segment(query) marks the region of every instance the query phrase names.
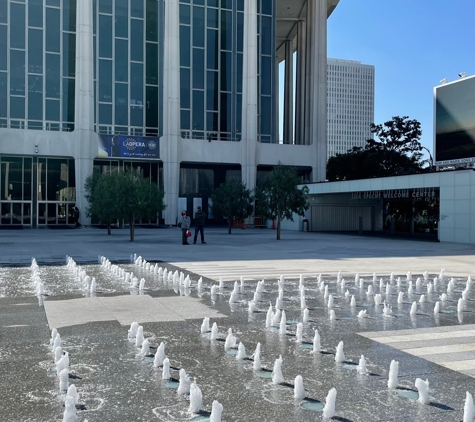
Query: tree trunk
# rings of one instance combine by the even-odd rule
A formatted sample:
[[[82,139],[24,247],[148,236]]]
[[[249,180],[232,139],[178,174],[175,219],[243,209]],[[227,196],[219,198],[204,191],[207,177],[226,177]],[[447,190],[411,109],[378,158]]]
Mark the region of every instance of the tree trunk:
[[[232,219],[230,218],[228,218],[228,234],[231,234],[232,228]]]
[[[111,223],[108,223],[107,226],[108,231],[108,235],[111,235]]]
[[[129,220],[130,237],[130,242],[134,242],[134,220],[130,221]]]
[[[280,240],[281,236],[281,219],[280,215],[278,216],[277,217],[277,240]]]

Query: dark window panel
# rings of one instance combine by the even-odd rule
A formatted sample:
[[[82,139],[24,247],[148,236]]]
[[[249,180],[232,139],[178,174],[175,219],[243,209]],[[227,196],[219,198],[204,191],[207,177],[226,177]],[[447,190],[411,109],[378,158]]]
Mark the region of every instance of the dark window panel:
[[[192,87],[199,89],[204,89],[204,76],[205,71],[204,68],[205,64],[204,59],[204,50],[197,48],[193,48],[193,82]]]
[[[25,117],[25,98],[23,97],[10,97],[10,118],[15,118],[24,119]]]
[[[193,47],[204,47],[205,45],[204,41],[205,35],[205,9],[202,7],[193,6]]]
[[[190,111],[188,110],[181,110],[181,116],[180,114],[181,124],[181,129],[184,130],[190,130],[191,126],[190,125]]]
[[[16,48],[25,49],[25,4],[10,3],[10,44],[11,48]]]
[[[99,62],[99,101],[104,102],[112,102],[112,60],[105,60],[101,59]]]
[[[242,95],[237,93],[236,98],[236,110],[235,114],[236,118],[236,137],[239,142],[241,140],[242,126]]]
[[[98,0],[99,4],[99,12],[104,13],[112,14],[112,0]],[[132,0],[134,1],[136,0]]]
[[[99,57],[112,58],[112,17],[104,15],[99,15]]]
[[[207,0],[207,5],[210,7],[219,7],[219,0]]]
[[[46,0],[46,5],[54,6],[59,7],[60,7],[60,0]]]
[[[208,29],[207,32],[207,47],[206,51],[207,59],[207,69],[213,69],[218,70],[218,30]]]
[[[232,91],[232,75],[234,71],[232,64],[232,52],[221,52],[221,91]]]
[[[158,85],[158,44],[146,43],[146,84]]]
[[[117,83],[115,85],[115,125],[128,126],[128,88],[127,84]]]
[[[190,27],[181,25],[180,28],[180,65],[184,67],[189,67],[190,65],[191,56],[190,51],[191,53]]]
[[[45,120],[50,121],[60,121],[60,101],[58,100],[52,100],[46,99],[45,102]]]
[[[76,32],[76,0],[63,0],[63,30],[65,31]]]
[[[23,188],[22,184],[23,162],[22,158],[18,157],[3,157],[1,165],[1,180],[9,182],[7,183],[2,183],[1,190],[1,200],[22,200],[22,194]]]
[[[63,32],[63,76],[68,77],[75,77],[75,60],[76,40],[76,36],[75,34]]]
[[[128,82],[128,62],[129,64],[128,57],[128,40],[116,39],[115,42],[115,81]]]
[[[242,52],[243,50],[244,29],[244,14],[242,13],[237,13],[237,51]]]
[[[219,126],[218,112],[207,112],[206,117],[206,131],[208,132],[212,132],[211,139],[216,139]]]
[[[29,75],[28,80],[28,119],[33,120],[43,120],[43,77],[38,75]]]
[[[207,27],[210,28],[216,28],[216,30],[219,26],[219,10],[217,9],[208,8],[207,11]]]
[[[5,25],[0,25],[0,70],[7,70],[7,26]]]
[[[272,55],[272,19],[269,17],[262,17],[261,37],[261,48],[262,54],[267,55]]]
[[[142,20],[132,19],[131,22],[131,43],[130,48],[131,56],[131,60],[136,61],[143,62],[144,41],[143,22]]]
[[[65,122],[74,122],[75,98],[75,80],[70,78],[63,78],[63,84],[62,107],[62,120]]]
[[[192,111],[193,109],[192,120],[192,131],[204,131],[204,113],[205,115],[204,108],[205,108],[204,101],[204,91],[193,90],[193,106]]]
[[[262,69],[260,77],[261,87],[261,94],[266,95],[271,95],[272,89],[272,66],[271,57],[261,57],[261,63]]]
[[[130,71],[131,72],[130,83],[130,104],[132,105],[143,106],[144,99],[143,96],[143,88],[144,84],[143,77],[143,65],[139,63],[130,63],[131,68]]]
[[[7,73],[5,72],[0,72],[0,118],[6,118],[7,116]]]
[[[25,51],[14,50],[10,50],[10,95],[25,95]]]
[[[158,41],[158,3],[155,1],[147,1],[146,6],[146,40],[149,41],[154,41],[154,42]]]
[[[30,27],[34,27],[43,28],[43,0],[28,0],[28,23]]]
[[[180,68],[180,106],[183,108],[190,108],[191,87],[190,84],[190,69],[186,68]]]
[[[204,6],[205,2],[205,0],[193,0],[193,4],[197,5],[201,5]]]
[[[115,0],[115,37],[128,38],[128,20],[129,22],[128,15],[129,17],[128,8],[128,0]]]
[[[60,53],[60,9],[46,8],[46,29],[45,27],[46,35],[46,51]]]
[[[24,158],[23,182],[23,200],[32,200],[32,187],[33,189],[32,180],[32,158]],[[27,212],[24,212],[24,216],[31,214],[27,209]],[[23,205],[29,205],[28,203]]]
[[[144,10],[144,5],[143,0],[134,0],[132,1],[131,2],[131,16],[134,17],[139,18],[143,18]]]
[[[261,130],[260,131],[261,135],[271,135],[272,117],[271,119],[272,114],[272,110],[271,97],[269,96],[261,96],[261,104],[260,115],[261,119],[260,126]]]
[[[236,70],[236,86],[237,92],[242,92],[242,88],[243,68],[243,55],[238,53],[236,56],[237,61]]]
[[[221,0],[221,8],[228,9],[232,9],[232,0]],[[265,1],[269,1],[271,0],[267,0]]]
[[[158,87],[148,86],[146,88],[146,128],[158,128],[158,109],[159,111],[158,102]]]
[[[232,95],[225,93],[221,93],[220,116],[220,132],[231,132],[232,112]]]
[[[262,14],[267,15],[272,15],[273,1],[269,0],[264,0],[262,3]]]
[[[56,54],[46,54],[46,98],[60,98],[61,73],[60,62],[60,55]]]
[[[211,110],[218,111],[219,95],[219,87],[218,83],[219,79],[219,73],[214,71],[207,71],[207,79],[206,102],[206,109]]]
[[[179,10],[179,20],[180,24],[190,25],[191,23],[191,14],[190,10],[191,10],[189,5],[181,4],[180,3]]]
[[[233,28],[232,16],[232,12],[226,11],[221,11],[221,50],[232,50]]]
[[[240,11],[244,11],[244,0],[237,0],[237,10]]]
[[[132,126],[143,127],[143,107],[131,106],[130,109],[130,125]]]
[[[112,104],[101,104],[101,103],[97,106],[99,106],[99,124],[108,125],[112,125]]]
[[[38,29],[28,29],[28,72],[30,73],[43,74],[43,31]]]

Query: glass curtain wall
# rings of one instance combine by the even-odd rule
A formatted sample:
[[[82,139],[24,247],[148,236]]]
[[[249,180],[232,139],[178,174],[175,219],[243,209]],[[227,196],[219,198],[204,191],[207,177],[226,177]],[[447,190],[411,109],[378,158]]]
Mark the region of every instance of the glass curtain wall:
[[[231,141],[241,141],[243,52],[244,8],[244,0],[180,0],[180,79],[181,123],[182,137],[186,138]],[[258,14],[259,50],[258,57],[260,118],[259,122],[261,139],[265,142],[271,142],[275,137],[272,123],[274,110],[274,85],[275,73],[273,64],[275,60],[275,0],[258,0]]]
[[[0,127],[40,130],[74,131],[75,50],[76,34],[76,0],[0,0]]]
[[[164,0],[94,0],[94,75],[96,108],[95,113],[96,132],[103,134],[122,134],[140,136],[160,136],[162,127],[160,90],[162,76]]]

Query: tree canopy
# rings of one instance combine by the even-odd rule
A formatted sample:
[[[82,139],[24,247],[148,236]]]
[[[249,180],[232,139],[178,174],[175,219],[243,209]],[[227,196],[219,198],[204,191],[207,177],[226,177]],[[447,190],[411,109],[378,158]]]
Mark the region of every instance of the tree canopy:
[[[420,123],[416,120],[410,120],[408,116],[396,116],[381,125],[371,124],[370,131],[375,135],[375,139],[367,139],[365,147],[354,147],[345,154],[339,154],[329,159],[327,166],[327,179],[331,181],[338,180],[351,180],[376,177],[392,176],[421,173],[428,171],[427,161],[422,159],[423,155],[420,151],[424,148],[420,142],[422,133]]]
[[[240,219],[244,219],[251,215],[253,210],[253,203],[254,199],[249,189],[247,189],[244,183],[234,178],[231,178],[214,190],[211,196],[212,201],[211,208],[214,218],[227,220],[228,226],[228,233],[231,234],[233,217]]]
[[[130,231],[130,241],[134,241],[135,233],[135,222],[139,219],[151,219],[156,218],[166,207],[163,201],[164,196],[164,192],[158,189],[157,185],[142,177],[139,172],[133,170],[129,170],[124,172],[116,172],[109,174],[93,175],[88,178],[85,185],[86,197],[90,204],[88,211],[88,216],[96,216],[100,221],[108,226],[108,234],[111,234],[110,227],[113,222],[119,220],[125,220],[128,222]]]
[[[294,169],[283,165],[279,162],[272,171],[267,179],[256,189],[257,209],[257,213],[269,219],[277,220],[277,240],[281,239],[281,220],[286,219],[293,221],[293,214],[304,215],[309,206],[306,194],[307,195],[309,191],[307,185],[299,189],[297,185],[301,182],[298,176]]]

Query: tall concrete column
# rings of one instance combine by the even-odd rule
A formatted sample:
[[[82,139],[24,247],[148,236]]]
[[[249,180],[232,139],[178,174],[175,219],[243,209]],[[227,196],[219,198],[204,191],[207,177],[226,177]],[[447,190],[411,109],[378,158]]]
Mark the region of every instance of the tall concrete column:
[[[304,112],[306,95],[305,90],[306,66],[306,26],[305,21],[302,20],[298,22],[297,35],[297,52],[296,75],[295,116],[295,144],[305,144],[305,116]]]
[[[167,207],[164,212],[165,224],[176,224],[178,216],[179,172],[180,158],[178,154],[178,147],[181,139],[180,112],[180,65],[179,18],[179,0],[165,0],[165,23],[164,46],[163,115],[163,135],[160,139],[160,152],[164,162],[164,184],[165,196],[164,200]]]
[[[241,142],[242,152],[242,180],[248,189],[254,189],[256,182],[256,172],[257,174],[256,162],[258,131],[258,111],[257,104],[258,88],[257,65],[257,4],[256,0],[245,0],[244,9],[244,32],[243,55],[243,83],[242,106],[242,138]]]
[[[80,224],[89,224],[91,220],[86,217],[86,210],[89,205],[86,200],[84,187],[86,179],[92,172],[94,159],[98,152],[98,143],[97,136],[94,130],[94,118],[93,63],[94,58],[93,51],[93,13],[92,0],[82,0],[77,2],[76,19],[76,38],[75,89],[75,121],[74,134],[75,144],[73,148],[75,160],[76,204],[80,211]]]
[[[315,3],[320,0],[307,0],[306,9],[306,38],[305,61],[305,95],[304,118],[304,142],[301,144],[309,145],[313,144],[312,133],[313,102],[314,62],[313,58],[314,52],[314,48],[313,44],[315,28],[316,24],[314,20],[315,10]]]
[[[312,173],[314,182],[323,181],[326,179],[327,147],[327,7],[327,0],[315,0],[314,13],[312,19],[314,29],[312,33],[313,37],[311,41],[312,49],[312,68],[313,72],[311,76],[312,80],[312,104],[311,135],[314,146],[313,150],[315,154],[314,165]]]
[[[293,144],[293,104],[294,100],[293,91],[293,44],[292,40],[285,40],[285,64],[284,87],[284,113],[283,144]]]

